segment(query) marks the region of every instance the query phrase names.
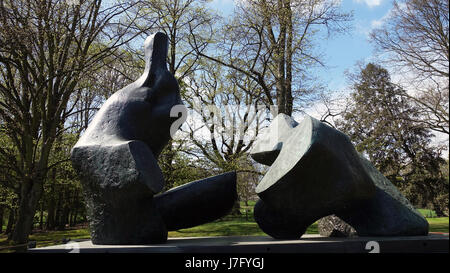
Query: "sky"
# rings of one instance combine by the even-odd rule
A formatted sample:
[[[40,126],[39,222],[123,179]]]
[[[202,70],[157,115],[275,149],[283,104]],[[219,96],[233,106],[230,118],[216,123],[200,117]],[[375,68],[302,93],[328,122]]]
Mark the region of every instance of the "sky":
[[[380,26],[392,7],[392,0],[341,0],[341,7],[344,12],[348,12],[353,11],[353,21],[349,23],[350,28],[347,34],[342,34],[328,40],[323,40],[318,43],[319,48],[325,55],[324,61],[327,66],[326,68],[317,70],[317,74],[327,85],[330,90],[340,91],[345,88],[347,84],[344,73],[345,71],[353,68],[358,61],[366,62],[372,60],[374,55],[373,47],[368,40],[368,35],[373,28]],[[231,15],[234,5],[234,0],[213,0],[210,5],[219,11],[223,16],[227,16]]]
[[[335,0],[341,2],[341,7],[342,11],[347,12],[353,11],[353,20],[349,23],[350,28],[347,34],[342,34],[331,39],[327,40],[317,41],[321,51],[325,55],[324,62],[327,67],[318,70],[314,72],[325,84],[330,91],[336,91],[336,94],[348,94],[349,90],[345,72],[354,70],[358,62],[365,64],[371,61],[377,63],[377,58],[373,46],[369,41],[369,34],[374,28],[381,27],[393,6],[391,0]],[[235,0],[213,0],[210,5],[217,10],[224,16],[229,16],[232,14]],[[311,116],[319,119],[325,111],[324,105],[319,102],[304,111]],[[392,71],[387,67],[385,67],[391,74],[391,78],[395,83],[399,83],[408,89],[407,84],[407,76],[396,74],[396,71]],[[443,143],[448,146],[448,135],[445,134],[435,133],[434,143],[439,144]],[[294,118],[298,121],[303,118],[301,112],[298,116],[294,115]],[[446,155],[448,158],[448,149]]]

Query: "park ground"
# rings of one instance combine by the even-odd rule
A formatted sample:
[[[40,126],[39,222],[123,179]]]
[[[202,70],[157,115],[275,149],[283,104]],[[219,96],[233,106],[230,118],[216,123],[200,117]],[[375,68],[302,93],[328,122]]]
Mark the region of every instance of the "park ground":
[[[192,237],[215,236],[251,236],[266,235],[263,231],[259,229],[258,224],[254,221],[252,209],[255,203],[250,201],[247,207],[242,202],[241,209],[241,215],[237,216],[227,216],[222,219],[196,227],[169,232],[169,237]],[[29,238],[30,241],[36,241],[36,247],[41,247],[60,244],[65,240],[81,240],[90,238],[89,230],[85,225],[84,227],[72,228],[60,231],[34,231]],[[425,209],[418,209],[426,218],[430,225],[429,232],[449,233],[449,217],[436,217],[433,211]],[[0,252],[10,252],[11,250],[5,247],[9,247],[6,234],[0,234]],[[313,223],[307,230],[306,234],[318,234],[317,223]]]

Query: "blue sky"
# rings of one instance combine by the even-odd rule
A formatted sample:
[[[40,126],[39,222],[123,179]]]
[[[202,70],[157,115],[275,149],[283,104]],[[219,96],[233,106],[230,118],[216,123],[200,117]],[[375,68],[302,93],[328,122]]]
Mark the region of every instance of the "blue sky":
[[[342,10],[349,11],[353,10],[354,16],[349,34],[340,36],[331,40],[323,42],[322,46],[327,56],[326,64],[332,68],[324,73],[331,76],[329,88],[334,89],[342,89],[346,84],[344,73],[345,69],[351,69],[355,65],[357,61],[368,61],[373,59],[373,47],[368,40],[368,34],[373,28],[379,26],[384,18],[392,7],[392,0],[342,0]]]
[[[381,26],[392,8],[392,0],[340,0],[342,10],[346,12],[353,11],[353,20],[350,24],[350,29],[347,34],[338,36],[330,40],[317,41],[321,51],[325,56],[324,62],[328,67],[314,71],[323,81],[327,88],[338,97],[347,95],[349,91],[348,84],[345,74],[346,70],[354,71],[355,66],[359,62],[367,63],[368,61],[377,62],[377,58],[375,54],[373,46],[368,40],[370,31],[375,28]],[[211,6],[219,11],[223,16],[231,15],[234,5],[234,0],[213,0]],[[320,118],[326,109],[324,108],[322,103],[319,102],[304,111],[315,118]],[[403,85],[403,87],[407,87],[408,83],[403,74],[398,73],[398,71],[392,70],[388,67],[384,67],[390,71],[392,80]],[[448,135],[436,133],[436,137],[433,141],[436,143],[448,145]],[[298,116],[293,117],[298,121],[302,119],[302,114],[298,112]],[[448,158],[448,150],[442,154]]]
[[[362,61],[366,62],[372,60],[374,54],[372,45],[368,42],[368,34],[374,27],[379,26],[384,18],[392,7],[392,0],[342,0],[341,3],[342,10],[347,12],[353,11],[354,17],[352,22],[350,22],[350,29],[348,34],[340,35],[330,40],[320,41],[318,45],[325,56],[324,62],[328,67],[325,69],[321,69],[316,72],[324,81],[331,90],[341,91],[345,89],[346,83],[344,72],[349,69],[352,69],[358,61]],[[234,4],[233,0],[213,0],[211,6],[215,8],[225,16],[232,13]]]

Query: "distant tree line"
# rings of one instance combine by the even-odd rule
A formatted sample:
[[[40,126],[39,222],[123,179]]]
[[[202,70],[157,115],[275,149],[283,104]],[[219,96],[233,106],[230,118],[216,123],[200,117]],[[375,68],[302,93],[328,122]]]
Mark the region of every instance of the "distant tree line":
[[[449,0],[403,0],[393,2],[393,8],[380,27],[372,31],[370,38],[380,56],[378,64],[371,63],[360,65],[354,73],[349,73],[350,87],[350,98],[343,100],[326,100],[327,111],[323,116],[323,121],[329,121],[350,136],[357,149],[371,160],[379,170],[395,184],[413,203],[417,207],[434,209],[438,216],[448,216],[449,188],[449,156],[448,152],[449,116]],[[390,68],[398,75],[405,75],[398,83],[394,83],[388,71],[383,66]],[[436,137],[447,139],[446,143],[436,141]]]
[[[448,215],[448,160],[443,157],[443,147],[432,145],[431,141],[434,136],[431,130],[422,123],[413,121],[420,115],[420,109],[409,97],[404,89],[400,86],[393,84],[387,70],[378,65],[369,63],[355,76],[351,96],[346,104],[347,108],[336,121],[336,127],[347,134],[355,145],[357,150],[370,159],[381,172],[402,191],[405,195],[416,207],[433,209],[438,216]]]

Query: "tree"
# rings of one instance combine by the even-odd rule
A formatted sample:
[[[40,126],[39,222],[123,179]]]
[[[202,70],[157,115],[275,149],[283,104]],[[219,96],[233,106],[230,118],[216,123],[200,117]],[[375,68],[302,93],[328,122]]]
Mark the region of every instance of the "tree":
[[[48,162],[53,166],[48,172],[46,184],[43,195],[40,201],[39,222],[40,229],[44,229],[44,215],[46,211],[46,223],[45,227],[48,229],[64,229],[66,225],[73,226],[76,222],[77,217],[84,213],[84,203],[82,199],[81,188],[77,175],[70,162],[70,153],[71,149],[78,139],[78,135],[74,133],[65,133],[60,135],[54,145]]]
[[[14,219],[16,207],[16,195],[13,188],[7,186],[8,181],[9,183],[8,179],[9,173],[2,173],[0,176],[0,233],[5,232],[6,234],[10,233]],[[8,218],[6,230],[3,230],[3,225],[5,225],[5,219]]]
[[[191,110],[191,114],[182,130],[189,142],[192,152],[205,158],[211,166],[212,174],[231,171],[237,171],[238,197],[248,201],[249,192],[253,181],[246,178],[262,174],[249,162],[248,153],[264,120],[265,109],[264,105],[258,105],[258,101],[248,93],[241,91],[240,85],[250,91],[260,88],[251,79],[245,78],[235,79],[233,71],[214,62],[202,60],[202,69],[197,71],[186,79],[186,93],[185,100],[189,109]],[[238,199],[231,213],[240,213],[240,204]]]
[[[343,115],[341,120],[337,121],[337,127],[348,135],[355,145],[357,150],[369,157],[377,168],[417,204],[432,203],[436,211],[442,216],[442,206],[438,203],[439,196],[448,194],[448,188],[440,166],[446,162],[440,157],[440,152],[430,146],[430,140],[433,136],[428,129],[417,123],[412,122],[411,118],[419,114],[416,108],[405,96],[406,91],[391,82],[390,76],[386,69],[374,64],[369,63],[354,79],[353,92],[351,96],[351,104]],[[424,198],[420,203],[418,197]]]
[[[374,30],[370,36],[373,42],[378,46],[380,50],[388,52],[392,61],[401,67],[407,67],[421,72],[422,77],[437,76],[449,77],[449,0],[402,0],[400,1],[394,1],[391,15],[382,28]]]
[[[212,171],[211,164],[208,160],[203,158],[190,146],[190,142],[184,138],[179,138],[172,141],[173,149],[164,149],[161,156],[165,156],[165,153],[172,153],[165,158],[171,158],[171,161],[165,160],[160,160],[158,163],[162,171],[165,178],[165,183],[164,190],[168,190],[174,187],[205,178],[217,174]]]
[[[69,101],[69,108],[73,109],[66,121],[65,130],[75,134],[79,137],[82,132],[87,129],[90,122],[103,103],[115,92],[121,89],[134,81],[141,75],[145,62],[127,50],[121,49],[116,49],[114,54],[103,59],[99,60],[99,64],[95,70],[81,78],[78,83],[78,87],[74,94]]]
[[[262,114],[264,113],[251,95],[243,92],[239,88],[230,78],[233,75],[227,74],[227,70],[212,62],[206,62],[202,70],[189,78],[189,83],[186,91],[188,108],[192,110],[192,117],[187,122],[187,133],[194,146],[221,171],[230,171],[239,169],[238,161],[249,151],[259,131],[261,124],[264,120]],[[252,83],[241,78],[241,84]]]
[[[345,22],[350,21],[351,15],[339,11],[339,5],[338,1],[318,0],[251,0],[238,2],[233,18],[223,29],[220,38],[216,38],[217,49],[219,54],[205,51],[198,54],[234,70],[238,74],[249,78],[260,85],[260,93],[250,95],[257,97],[264,97],[263,101],[267,106],[276,105],[279,112],[291,115],[294,109],[294,99],[297,99],[297,103],[310,100],[312,91],[314,86],[308,80],[311,76],[308,72],[313,65],[323,65],[318,54],[314,49],[315,41],[320,35],[327,32],[328,36],[333,33],[345,31]],[[194,46],[199,47],[198,42],[194,39]]]
[[[168,37],[169,43],[168,59],[167,60],[169,72],[173,74],[177,79],[180,86],[181,97],[185,98],[184,83],[185,78],[194,73],[198,65],[199,56],[196,52],[190,45],[193,35],[202,44],[197,50],[202,51],[206,48],[207,42],[213,34],[213,26],[216,19],[215,14],[206,9],[205,4],[210,0],[149,0],[138,3],[135,12],[139,20],[135,22],[134,27],[146,35],[152,32],[160,31],[165,33]],[[185,165],[176,164],[184,150],[185,146],[180,139],[177,144],[170,140],[159,157],[158,161],[162,169],[167,187],[179,183],[180,175],[179,177],[180,169],[184,169]],[[148,21],[155,23],[149,27]]]
[[[195,35],[197,41],[201,41],[202,45],[197,48],[197,50],[203,51],[214,33],[214,22],[218,19],[215,14],[206,9],[206,3],[211,0],[149,0],[138,3],[136,12],[139,19],[135,24],[135,28],[140,29],[146,36],[150,32],[162,31],[168,36],[169,43],[168,64],[169,71],[177,78],[180,84],[184,78],[195,71],[199,57],[195,50],[190,46],[190,42]],[[149,21],[154,22],[149,28],[148,25]]]
[[[49,157],[57,136],[62,133],[63,124],[73,109],[68,108],[68,103],[71,97],[78,89],[78,81],[97,68],[101,61],[134,37],[129,35],[129,26],[118,18],[132,7],[133,3],[109,3],[103,6],[100,0],[91,1],[81,0],[76,1],[12,0],[1,0],[0,8],[0,119],[4,121],[6,134],[10,138],[17,153],[17,157],[0,146],[0,155],[9,159],[4,161],[10,163],[6,167],[15,173],[19,186],[19,197],[18,212],[12,239],[15,243],[25,243],[30,232],[37,205],[44,190],[44,184],[49,168]]]
[[[261,180],[263,175],[262,170],[257,170],[259,169],[265,168],[260,166],[255,166],[253,159],[249,156],[245,157],[242,157],[239,163],[243,167],[241,167],[243,171],[238,173],[237,178],[237,188],[239,200],[243,202],[246,207],[248,207],[251,200],[255,200],[256,196],[256,188],[258,184]],[[246,212],[246,217],[248,217],[247,210]]]
[[[431,129],[438,132],[449,134],[449,108],[448,104],[449,94],[449,0],[403,0],[395,1],[390,15],[381,28],[374,30],[371,34],[371,40],[376,46],[379,52],[387,53],[389,63],[394,67],[403,71],[413,73],[417,85],[415,95],[406,94],[421,108],[421,116],[414,121],[422,122]]]

